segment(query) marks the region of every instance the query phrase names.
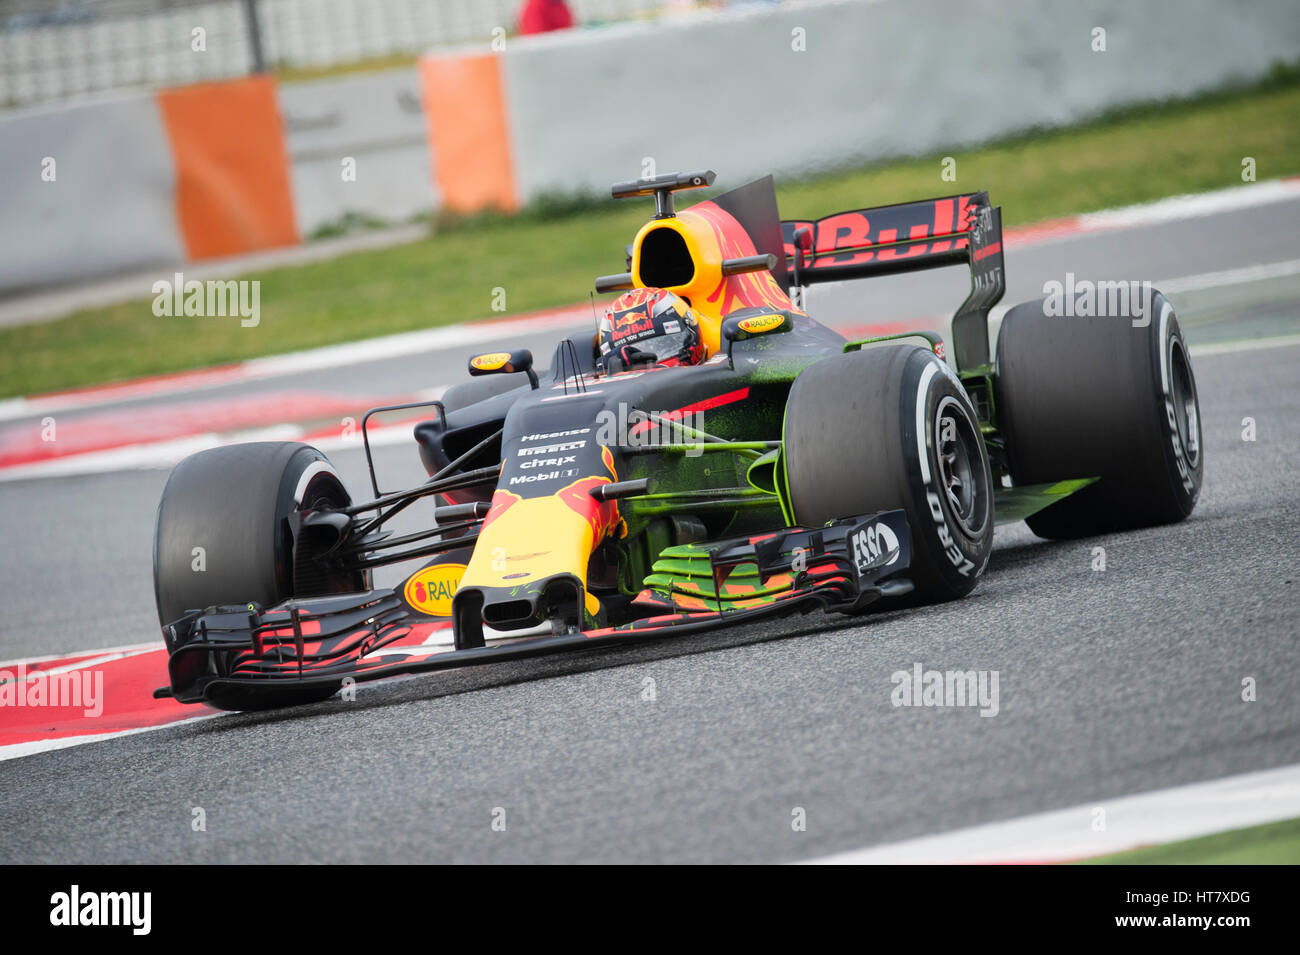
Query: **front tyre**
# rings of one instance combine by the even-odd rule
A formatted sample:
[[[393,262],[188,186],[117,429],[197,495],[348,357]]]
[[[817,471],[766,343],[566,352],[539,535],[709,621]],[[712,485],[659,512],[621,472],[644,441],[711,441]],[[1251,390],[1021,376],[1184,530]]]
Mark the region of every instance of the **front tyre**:
[[[993,537],[992,477],[988,456],[973,406],[954,372],[927,348],[892,344],[828,358],[805,369],[794,381],[786,408],[783,451],[790,503],[798,525],[812,528],[834,519],[898,508],[906,512],[913,543],[913,562],[909,575],[915,587],[914,601],[947,601],[971,592],[988,563]]]
[[[345,507],[351,499],[329,461],[316,448],[289,442],[257,442],[214,448],[186,457],[172,470],[158,506],[154,542],[154,579],[159,622],[164,626],[199,608],[255,602],[268,609],[290,598],[368,589],[365,574],[331,571],[296,550],[289,516],[297,510]],[[331,697],[337,687],[279,687],[262,690],[231,689],[228,699],[211,701],[225,709],[259,709],[310,702]],[[213,663],[219,673],[226,661],[214,658]],[[310,543],[299,541],[299,551]]]

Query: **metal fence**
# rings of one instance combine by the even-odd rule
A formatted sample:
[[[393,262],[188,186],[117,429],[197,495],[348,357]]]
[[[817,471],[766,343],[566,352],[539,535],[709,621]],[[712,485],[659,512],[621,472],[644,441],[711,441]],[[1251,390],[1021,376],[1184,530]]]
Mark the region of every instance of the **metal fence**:
[[[122,88],[174,85],[247,74],[255,69],[258,46],[266,67],[317,69],[420,52],[428,47],[489,40],[497,27],[512,31],[521,0],[0,0],[0,106],[21,105]],[[668,0],[568,0],[576,19],[584,23],[631,18],[678,4]]]

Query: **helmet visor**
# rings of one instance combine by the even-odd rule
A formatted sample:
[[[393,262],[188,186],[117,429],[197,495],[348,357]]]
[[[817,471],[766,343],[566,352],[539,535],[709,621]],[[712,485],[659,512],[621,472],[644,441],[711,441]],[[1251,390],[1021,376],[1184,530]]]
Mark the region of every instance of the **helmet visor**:
[[[640,350],[653,353],[659,362],[678,357],[686,350],[688,343],[688,333],[684,331],[643,339],[634,343],[635,347]]]

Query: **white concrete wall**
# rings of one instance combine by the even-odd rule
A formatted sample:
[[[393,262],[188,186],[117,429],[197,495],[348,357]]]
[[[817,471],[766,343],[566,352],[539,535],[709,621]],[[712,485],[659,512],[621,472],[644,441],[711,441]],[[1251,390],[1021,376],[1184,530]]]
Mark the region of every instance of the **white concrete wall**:
[[[185,262],[185,247],[176,217],[172,153],[153,93],[105,95],[76,105],[44,106],[0,114],[0,293]],[[416,70],[405,69],[280,86],[278,93],[286,128],[296,225],[304,237],[352,212],[392,222],[404,221],[438,206]],[[343,181],[341,162],[345,156],[356,160],[356,181]],[[42,182],[42,162],[47,155],[55,160],[55,182]]]
[[[1300,57],[1300,2],[1293,0],[852,0],[763,7],[702,18],[614,26],[601,30],[512,40],[504,56],[517,191],[524,201],[546,191],[604,193],[611,182],[640,175],[643,158],[654,158],[658,172],[709,166],[730,184],[768,172],[795,173],[970,144],[1036,126],[1069,124],[1132,101],[1179,96],[1264,74],[1273,60]],[[1092,52],[1093,28],[1106,29],[1106,52]],[[804,52],[794,49],[795,30],[803,30]]]
[[[432,178],[425,117],[421,106],[418,76],[413,67],[279,86],[279,97],[291,159],[294,200],[299,234],[307,239],[321,226],[335,223],[349,211],[394,222],[405,221],[438,205]],[[347,156],[355,160],[356,181],[344,181],[342,162]]]
[[[135,268],[178,263],[184,259],[184,247],[175,218],[173,200],[174,171],[166,135],[152,94],[136,94],[75,106],[0,114],[0,291],[70,281]],[[44,157],[54,158],[55,181],[42,181]]]

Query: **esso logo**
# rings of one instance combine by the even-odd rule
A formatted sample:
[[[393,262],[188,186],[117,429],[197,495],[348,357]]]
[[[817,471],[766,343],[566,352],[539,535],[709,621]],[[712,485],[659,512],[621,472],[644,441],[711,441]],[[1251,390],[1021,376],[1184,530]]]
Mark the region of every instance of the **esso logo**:
[[[876,523],[858,531],[853,535],[852,548],[854,562],[860,572],[871,566],[884,555],[889,555],[883,566],[894,563],[899,558],[899,542],[897,536],[889,526],[883,523]]]

